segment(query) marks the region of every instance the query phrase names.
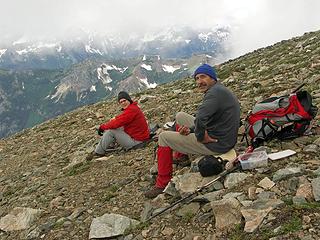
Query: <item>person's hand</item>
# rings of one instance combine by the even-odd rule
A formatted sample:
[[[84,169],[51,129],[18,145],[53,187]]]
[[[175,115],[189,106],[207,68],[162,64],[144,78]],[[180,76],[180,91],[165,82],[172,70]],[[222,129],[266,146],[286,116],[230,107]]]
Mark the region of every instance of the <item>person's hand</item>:
[[[228,161],[225,165],[225,169],[228,170],[229,170],[234,167],[236,162],[238,158],[235,158],[235,159]]]
[[[189,135],[190,133],[190,128],[186,126],[180,126],[178,130],[178,132],[182,135]]]
[[[100,126],[98,130],[97,131],[97,132],[99,136],[103,136],[104,131]]]
[[[210,137],[206,129],[205,131],[204,138],[201,142],[201,143],[205,143],[218,142],[218,140],[214,138]]]
[[[234,162],[232,161],[228,161],[225,166],[226,171],[227,170],[229,170],[234,166]]]

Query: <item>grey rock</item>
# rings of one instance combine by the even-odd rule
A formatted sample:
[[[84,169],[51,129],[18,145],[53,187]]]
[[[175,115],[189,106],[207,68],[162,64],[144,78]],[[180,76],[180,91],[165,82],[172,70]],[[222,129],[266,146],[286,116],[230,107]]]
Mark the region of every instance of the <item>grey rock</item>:
[[[258,200],[259,199],[274,199],[276,198],[276,194],[273,192],[268,191],[264,191],[260,193],[257,195]]]
[[[8,214],[0,219],[0,229],[4,231],[14,231],[21,230],[29,228],[32,224],[39,216],[42,210],[38,209],[16,207]]]
[[[67,217],[69,220],[74,220],[80,216],[84,211],[85,213],[86,208],[80,207],[81,208],[76,208],[71,215]]]
[[[200,175],[200,173],[184,173],[186,174],[174,176],[171,181],[174,183],[175,187],[180,194],[182,196],[189,193],[196,191],[199,188],[203,186],[212,180],[216,178],[216,176],[206,177],[205,178]]]
[[[140,220],[143,222],[145,222],[152,214],[153,209],[154,209],[152,205],[152,204],[149,203],[151,202],[145,202],[144,208],[141,214]]]
[[[126,229],[136,226],[140,222],[138,221],[118,214],[114,214],[112,213],[110,214],[104,214],[103,216],[99,217],[93,219],[90,227],[89,238],[89,239],[98,238],[108,238],[123,235]]]
[[[312,144],[308,145],[305,147],[303,149],[304,152],[308,152],[315,153],[319,152],[319,146],[315,144]]]
[[[241,205],[237,199],[233,198],[227,198],[229,199],[224,199],[217,201],[211,202],[212,209],[215,217],[215,227],[220,230],[234,228],[235,226],[236,225],[241,223],[241,220],[242,216],[240,210]]]
[[[315,201],[320,201],[320,177],[313,179],[311,183],[312,184],[313,192],[314,197]]]
[[[38,239],[41,233],[41,229],[38,227],[37,227],[32,230],[33,231],[28,232],[25,238],[26,239],[30,240],[33,239]]]
[[[231,193],[227,193],[227,194],[223,196],[223,199],[234,198],[236,198],[244,194],[241,192],[229,192]]]
[[[200,223],[206,223],[211,222],[213,217],[213,213],[211,212],[207,212],[203,214],[201,214],[201,215],[197,217],[197,219],[199,222]]]
[[[245,226],[244,231],[247,232],[254,232],[260,225],[269,212],[275,208],[283,204],[284,204],[284,202],[280,200],[276,199],[259,199],[255,201],[249,207],[245,207],[241,208],[241,212],[245,219]]]
[[[267,189],[267,190],[272,188],[272,187],[276,184],[267,177],[265,177],[265,178],[261,180],[258,184],[258,186],[263,187],[261,188]]]
[[[187,216],[185,215],[189,215],[193,216],[198,212],[200,208],[200,204],[196,202],[191,202],[190,204],[184,205],[177,211],[176,215],[182,217]]]
[[[273,181],[278,181],[286,179],[290,177],[297,176],[302,174],[302,171],[300,167],[290,167],[282,169],[281,169],[276,172],[273,176]]]
[[[306,204],[307,202],[305,198],[301,196],[296,196],[292,197],[293,204],[298,205]]]
[[[314,173],[316,176],[320,176],[320,166],[318,169],[314,171]]]
[[[215,191],[207,193],[203,195],[199,195],[194,198],[193,197],[193,201],[205,202],[209,202],[214,201],[221,199],[223,195],[225,192],[225,190],[217,190],[219,191]]]
[[[228,189],[229,189],[237,185],[243,181],[248,177],[251,175],[244,173],[230,173],[226,178],[224,182],[224,186]]]
[[[319,137],[312,143],[320,147],[320,137]]]
[[[177,197],[175,196],[180,196],[180,195],[176,188],[175,189],[175,184],[173,182],[169,182],[169,183],[166,187],[163,192],[172,196]]]

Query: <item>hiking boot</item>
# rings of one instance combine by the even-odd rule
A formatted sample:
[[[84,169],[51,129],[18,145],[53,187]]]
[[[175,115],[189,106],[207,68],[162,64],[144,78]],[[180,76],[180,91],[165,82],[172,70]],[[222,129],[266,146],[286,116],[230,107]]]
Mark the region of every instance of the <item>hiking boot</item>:
[[[105,156],[105,154],[99,154],[94,151],[90,153],[86,156],[86,160],[89,161],[93,160],[94,159]]]
[[[183,155],[180,157],[173,157],[173,164],[177,164],[175,165],[182,167],[190,166],[191,164],[191,162],[188,155]]]
[[[163,193],[164,188],[159,188],[155,186],[150,190],[145,192],[144,194],[146,198],[150,198],[151,199],[157,197],[158,195]]]

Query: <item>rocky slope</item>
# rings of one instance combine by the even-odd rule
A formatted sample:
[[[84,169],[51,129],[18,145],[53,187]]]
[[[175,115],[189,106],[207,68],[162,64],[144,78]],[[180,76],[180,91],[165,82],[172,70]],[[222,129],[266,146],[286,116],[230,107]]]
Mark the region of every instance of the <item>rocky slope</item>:
[[[123,152],[113,153],[104,158],[89,162],[84,161],[86,154],[91,151],[98,140],[95,131],[95,126],[109,119],[120,111],[115,101],[106,101],[83,107],[0,141],[0,239],[86,239],[97,236],[101,229],[97,229],[93,223],[97,223],[104,214],[105,221],[114,221],[118,214],[140,221],[146,218],[151,212],[168,205],[197,186],[213,178],[201,178],[195,167],[176,168],[175,177],[176,189],[172,188],[167,191],[171,194],[160,195],[155,201],[146,201],[142,192],[152,185],[150,170],[154,165],[153,150],[157,143],[150,143],[146,148]],[[117,234],[119,239],[294,239],[320,239],[320,154],[320,119],[318,114],[308,135],[286,142],[271,141],[265,146],[268,153],[288,149],[296,150],[297,154],[275,161],[268,161],[268,167],[258,170],[236,171],[198,196],[196,200],[174,209],[146,223],[142,222]],[[307,83],[305,88],[312,93],[315,105],[320,106],[320,43],[320,32],[315,32],[261,49],[225,63],[217,67],[220,80],[237,94],[241,104],[243,118],[256,101],[273,94],[276,95],[290,92],[303,82]],[[194,80],[186,78],[169,84],[161,85],[134,96],[147,116],[150,122],[162,124],[173,119],[177,111],[194,112],[202,97],[195,89]],[[20,221],[20,225],[14,223],[12,215],[20,213],[16,219],[21,220],[22,212],[28,212],[30,223]],[[239,153],[243,152],[247,144],[239,141],[236,148]],[[122,218],[117,226],[124,226],[129,222]]]

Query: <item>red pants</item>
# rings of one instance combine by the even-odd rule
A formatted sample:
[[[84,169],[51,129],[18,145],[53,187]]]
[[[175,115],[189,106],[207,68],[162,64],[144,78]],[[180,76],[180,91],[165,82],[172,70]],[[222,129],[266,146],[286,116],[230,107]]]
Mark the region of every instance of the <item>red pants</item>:
[[[165,188],[171,179],[172,177],[173,168],[172,164],[172,150],[171,148],[167,146],[163,147],[164,146],[159,146],[157,151],[158,169],[158,175],[156,181],[156,187],[161,188]]]

